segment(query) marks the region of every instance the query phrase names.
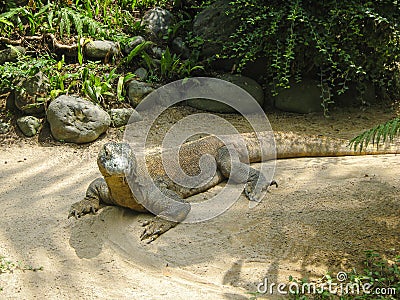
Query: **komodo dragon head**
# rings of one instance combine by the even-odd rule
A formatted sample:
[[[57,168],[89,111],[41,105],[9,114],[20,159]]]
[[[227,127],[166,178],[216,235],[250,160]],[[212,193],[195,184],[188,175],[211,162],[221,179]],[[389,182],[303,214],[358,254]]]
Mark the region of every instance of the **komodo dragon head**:
[[[108,176],[119,177],[124,177],[128,174],[132,174],[135,170],[136,166],[136,160],[131,148],[128,143],[107,142],[102,148],[99,153],[97,161],[100,170],[104,177],[110,177]]]

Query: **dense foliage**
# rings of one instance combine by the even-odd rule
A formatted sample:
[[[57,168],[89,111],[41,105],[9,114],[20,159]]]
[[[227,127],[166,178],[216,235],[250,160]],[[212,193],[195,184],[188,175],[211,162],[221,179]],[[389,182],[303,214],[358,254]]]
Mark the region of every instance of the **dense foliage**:
[[[225,47],[225,57],[238,59],[240,68],[259,57],[266,57],[269,65],[265,67],[267,74],[267,82],[271,83],[271,88],[274,93],[280,88],[288,87],[291,79],[299,80],[304,76],[316,77],[320,80],[321,94],[325,103],[330,102],[333,94],[340,94],[346,91],[350,82],[356,83],[362,95],[366,83],[372,82],[379,90],[380,95],[391,99],[399,95],[398,61],[400,52],[399,39],[399,27],[400,7],[397,1],[380,0],[376,1],[319,1],[301,0],[287,1],[237,0],[232,2],[230,14],[241,17],[240,25],[230,42]]]
[[[0,6],[4,11],[0,16],[0,49],[20,45],[28,49],[26,54],[21,53],[17,61],[0,64],[0,95],[17,88],[18,79],[33,75],[40,70],[50,79],[50,90],[48,101],[62,94],[75,93],[83,95],[107,107],[124,102],[124,84],[134,78],[133,71],[139,67],[145,67],[149,72],[148,81],[155,81],[160,82],[171,81],[188,76],[195,70],[200,68],[193,59],[183,59],[170,51],[169,44],[190,16],[181,14],[177,10],[186,7],[178,0],[147,0],[143,1],[127,0],[60,0],[56,1],[38,0],[10,0],[4,5]],[[148,40],[140,44],[124,57],[120,56],[114,57],[113,61],[95,62],[85,59],[82,46],[93,40],[105,39],[117,42],[121,50],[139,35],[147,36],[140,18],[143,11],[156,6],[166,7],[174,11],[178,19],[177,25],[159,42],[166,49],[158,60],[151,55],[151,48],[156,45]],[[68,46],[77,45],[73,56],[56,53],[51,45],[55,42]],[[192,4],[198,3],[194,0]]]

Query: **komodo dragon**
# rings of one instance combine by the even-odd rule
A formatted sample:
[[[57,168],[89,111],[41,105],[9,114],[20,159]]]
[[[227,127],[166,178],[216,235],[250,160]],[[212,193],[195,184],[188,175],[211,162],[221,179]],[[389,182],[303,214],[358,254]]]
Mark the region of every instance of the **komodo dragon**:
[[[68,217],[74,216],[77,218],[91,212],[95,213],[102,205],[116,205],[129,208],[139,212],[145,212],[149,210],[157,215],[152,221],[146,223],[141,239],[146,239],[150,242],[186,218],[191,208],[190,204],[182,199],[206,190],[218,184],[226,178],[232,178],[234,182],[246,183],[245,194],[250,200],[259,201],[260,190],[255,190],[257,180],[261,180],[261,185],[264,191],[270,185],[279,185],[274,181],[268,181],[260,172],[241,162],[232,160],[227,152],[228,148],[216,137],[210,135],[194,141],[182,144],[179,150],[179,159],[182,170],[189,175],[195,175],[200,172],[199,163],[200,157],[207,153],[216,159],[218,168],[212,179],[202,186],[194,188],[186,188],[176,184],[169,178],[164,169],[160,152],[147,152],[146,157],[146,163],[149,174],[161,191],[177,201],[168,201],[155,196],[154,186],[148,187],[140,185],[138,179],[141,174],[136,165],[136,158],[130,146],[126,143],[111,142],[105,144],[99,153],[97,163],[104,178],[97,178],[89,186],[84,199],[72,205]],[[248,162],[260,162],[263,158],[272,159],[267,156],[274,144],[271,139],[275,139],[276,158],[361,155],[374,154],[400,154],[400,143],[387,144],[377,148],[371,145],[360,151],[351,149],[347,140],[308,135],[301,135],[293,133],[275,132],[260,132],[257,139],[254,133],[247,133],[241,134],[247,148]],[[237,144],[238,137],[232,136],[231,142],[240,157],[243,157],[243,151]],[[127,173],[131,174],[129,179],[135,182],[131,187],[136,190],[132,193],[126,177]],[[138,191],[142,198],[140,204],[134,196]],[[230,174],[231,169],[236,169],[236,173]],[[261,153],[261,146],[265,152]],[[242,178],[245,173],[246,178]]]

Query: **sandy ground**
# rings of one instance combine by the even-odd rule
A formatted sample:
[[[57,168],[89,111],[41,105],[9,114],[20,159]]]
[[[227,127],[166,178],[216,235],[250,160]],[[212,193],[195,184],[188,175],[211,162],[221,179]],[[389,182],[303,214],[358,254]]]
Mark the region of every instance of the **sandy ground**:
[[[195,224],[180,224],[151,244],[142,243],[139,238],[142,229],[139,221],[148,220],[152,217],[115,207],[104,208],[96,215],[88,215],[78,221],[66,218],[70,205],[82,198],[89,183],[99,175],[96,162],[97,151],[107,139],[117,139],[122,134],[114,130],[108,136],[90,145],[74,146],[56,143],[44,134],[38,138],[23,139],[13,136],[4,137],[0,149],[0,201],[1,207],[0,230],[0,254],[9,260],[44,269],[36,272],[18,270],[0,275],[0,299],[31,299],[36,298],[67,299],[248,299],[257,289],[257,284],[268,278],[269,282],[287,282],[289,276],[319,278],[328,271],[334,274],[354,268],[360,270],[365,250],[373,249],[392,257],[400,253],[400,158],[394,155],[330,158],[304,158],[277,161],[276,179],[280,184],[278,189],[272,188],[260,205],[250,208],[244,195],[225,213],[207,222]],[[269,117],[274,129],[313,133],[349,138],[369,127],[391,117],[387,112],[371,109],[363,112],[353,109],[333,112],[329,120],[317,115],[300,116],[291,114],[273,113]],[[196,198],[213,196],[222,188],[221,184]],[[186,115],[186,109],[177,108],[170,115]],[[240,118],[227,116],[239,124]]]

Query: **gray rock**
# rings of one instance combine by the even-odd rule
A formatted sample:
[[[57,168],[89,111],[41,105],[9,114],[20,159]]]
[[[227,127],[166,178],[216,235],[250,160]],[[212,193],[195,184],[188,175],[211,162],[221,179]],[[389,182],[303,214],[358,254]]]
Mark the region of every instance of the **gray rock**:
[[[0,122],[0,134],[6,134],[10,129],[10,124],[4,122]]]
[[[123,49],[123,52],[127,55],[137,46],[142,43],[146,41],[145,40],[142,36],[138,36],[131,38],[129,42],[125,46]]]
[[[153,47],[150,49],[153,56],[158,59],[161,59],[165,52],[165,50],[159,47]]]
[[[153,91],[154,91],[154,87],[150,84],[148,83],[142,82],[135,80],[133,80],[128,83],[127,90],[127,92],[128,98],[132,106],[136,107],[141,101],[147,95]]]
[[[130,122],[136,122],[142,120],[141,116],[139,114],[135,109],[131,108],[123,108],[119,109],[112,109],[108,112],[111,118],[111,124],[112,126],[117,128],[118,127],[124,126],[129,123],[128,122],[130,119]]]
[[[222,79],[232,83],[240,87],[249,93],[260,105],[262,107],[264,103],[264,94],[261,86],[257,82],[250,78],[240,75],[225,74],[220,77]],[[235,109],[230,106],[223,103],[208,99],[191,99],[186,101],[188,105],[195,108],[213,112],[222,113],[238,113]],[[257,111],[258,108],[250,105],[246,105],[246,103],[240,103],[244,100],[240,99],[236,99],[242,108],[243,107],[245,112],[252,112]],[[214,95],[220,93],[220,87],[216,86],[213,91],[209,91]],[[235,95],[233,90],[232,98],[235,99]],[[230,90],[222,91],[229,94]]]
[[[147,32],[156,37],[161,37],[168,34],[168,29],[172,26],[173,22],[173,15],[167,10],[158,7],[149,10],[145,13],[143,17],[142,24],[145,28]]]
[[[37,132],[41,125],[41,123],[39,119],[33,116],[24,116],[22,117],[17,119],[17,124],[19,128],[25,136],[30,137],[34,136]]]
[[[140,80],[144,80],[146,79],[148,75],[148,71],[144,68],[138,68],[138,69],[134,71],[134,73]]]
[[[232,0],[218,0],[204,9],[199,13],[196,16],[193,23],[193,34],[203,40],[204,42],[201,52],[201,56],[207,58],[221,52],[223,43],[229,41],[230,35],[234,33],[240,24],[240,20],[236,19],[231,15],[227,15],[226,13],[230,8],[229,2]]]
[[[85,43],[84,49],[85,55],[90,58],[95,59],[100,59],[111,58],[118,54],[119,50],[119,45],[111,41],[103,41],[97,40],[99,41],[92,41],[86,44]]]
[[[0,51],[0,64],[3,64],[8,61],[11,62],[16,61],[16,60],[18,57],[18,55],[22,55],[26,53],[26,49],[24,47],[18,46],[14,46]]]
[[[16,107],[21,111],[26,114],[33,115],[44,115],[44,105],[46,98],[46,96],[50,88],[49,81],[47,77],[40,72],[35,75],[27,78],[22,79],[19,83],[16,84],[17,88],[14,94],[14,102]]]
[[[172,41],[171,46],[172,50],[183,58],[187,60],[190,56],[190,50],[186,45],[182,38],[181,37],[177,37]]]
[[[273,97],[272,101],[273,101],[275,107],[281,110],[289,112],[302,113],[306,113],[317,112],[322,111],[321,100],[321,88],[317,86],[319,83],[314,80],[305,78],[299,83],[291,83],[289,89],[285,89],[281,90],[277,96]]]
[[[111,123],[110,115],[100,107],[87,100],[77,97],[68,96],[62,95],[51,102],[47,111],[47,120],[49,121],[52,134],[55,139],[62,141],[76,143],[85,143],[94,141],[103,133],[107,130]]]

